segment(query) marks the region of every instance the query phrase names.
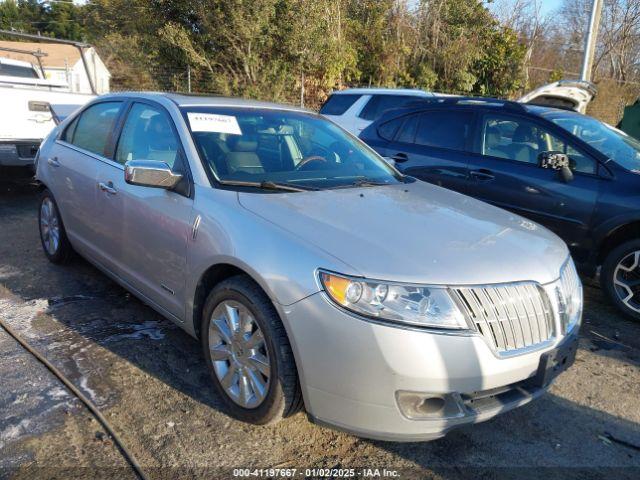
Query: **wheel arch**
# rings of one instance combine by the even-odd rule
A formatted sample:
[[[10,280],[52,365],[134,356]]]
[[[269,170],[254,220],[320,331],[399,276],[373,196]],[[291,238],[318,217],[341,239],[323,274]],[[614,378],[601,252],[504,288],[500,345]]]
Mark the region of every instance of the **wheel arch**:
[[[281,315],[278,302],[274,300],[274,296],[259,276],[249,267],[229,259],[221,259],[220,261],[213,263],[202,272],[195,286],[192,303],[190,310],[193,333],[196,338],[200,338],[201,332],[200,333],[203,309],[207,297],[213,288],[221,282],[236,275],[244,275],[251,279],[268,297],[279,315]]]
[[[602,265],[608,253],[620,245],[630,240],[636,239],[640,239],[640,219],[633,219],[621,224],[611,230],[599,241],[597,252],[597,265]]]

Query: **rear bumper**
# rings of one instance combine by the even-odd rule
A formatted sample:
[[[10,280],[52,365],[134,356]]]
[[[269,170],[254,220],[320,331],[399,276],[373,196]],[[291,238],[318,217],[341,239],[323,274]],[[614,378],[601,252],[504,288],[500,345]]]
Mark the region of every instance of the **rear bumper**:
[[[0,140],[0,166],[7,167],[29,167],[34,165],[36,156],[41,140]]]

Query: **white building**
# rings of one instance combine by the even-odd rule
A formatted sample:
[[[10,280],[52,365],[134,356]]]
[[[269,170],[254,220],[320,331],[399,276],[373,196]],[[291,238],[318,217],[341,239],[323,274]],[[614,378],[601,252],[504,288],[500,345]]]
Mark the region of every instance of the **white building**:
[[[0,41],[0,48],[16,49],[26,51],[37,52],[39,51],[47,55],[41,57],[45,78],[56,81],[66,82],[74,93],[92,93],[79,50],[75,46],[40,42],[24,42]],[[110,74],[107,68],[96,52],[94,48],[84,49],[84,54],[90,74],[98,94],[109,92]],[[31,55],[0,50],[0,56],[7,58],[29,62],[38,67],[37,58]]]

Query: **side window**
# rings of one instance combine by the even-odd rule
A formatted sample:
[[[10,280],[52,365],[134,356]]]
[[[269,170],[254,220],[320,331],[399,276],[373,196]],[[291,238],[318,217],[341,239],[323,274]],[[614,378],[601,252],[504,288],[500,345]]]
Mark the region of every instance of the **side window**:
[[[73,136],[78,123],[79,117],[76,117],[66,128],[64,132],[61,137],[62,140],[68,143],[73,143]]]
[[[403,122],[405,118],[399,118],[386,122],[378,127],[377,131],[380,137],[386,140],[392,141],[398,129]]]
[[[333,115],[343,115],[360,97],[360,95],[350,94],[332,94],[322,106],[320,110],[320,114]]]
[[[436,111],[421,113],[417,133],[415,139],[415,144],[460,151],[465,151],[467,142],[472,128],[473,120],[473,114],[469,112],[453,111]]]
[[[567,144],[565,153],[568,155],[570,162],[571,168],[575,171],[586,173],[595,174],[596,172],[596,162],[590,157],[583,154],[576,149],[570,145]]]
[[[549,132],[535,123],[522,118],[517,118],[505,116],[491,115],[485,117],[483,124],[481,154],[538,165],[538,156],[544,152],[555,151],[564,153],[569,156],[571,167],[574,171],[589,173],[595,173],[595,162],[590,158],[584,155],[567,143],[561,138]]]
[[[123,102],[104,102],[92,106],[82,112],[76,121],[72,123],[65,133],[65,135],[72,134],[72,139],[65,138],[65,140],[78,147],[99,155],[106,156],[107,154],[106,150],[109,138],[112,131]]]
[[[155,160],[165,162],[173,169],[178,154],[179,142],[172,128],[172,122],[167,113],[159,108],[136,102],[129,111],[118,145],[115,158],[118,163],[123,164],[130,160]]]
[[[412,115],[405,120],[400,129],[396,141],[406,143],[413,143],[415,138],[416,130],[417,130],[419,115]]]
[[[363,119],[373,121],[377,119],[387,110],[395,108],[399,108],[413,102],[419,101],[421,97],[406,95],[373,95],[358,116]]]

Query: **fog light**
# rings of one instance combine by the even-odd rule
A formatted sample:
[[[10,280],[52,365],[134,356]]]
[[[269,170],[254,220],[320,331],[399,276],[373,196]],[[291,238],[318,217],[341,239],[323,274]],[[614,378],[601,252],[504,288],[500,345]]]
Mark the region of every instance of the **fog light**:
[[[418,392],[397,391],[396,394],[397,403],[402,414],[407,418],[413,420],[433,420],[455,418],[464,416],[464,411],[461,405],[461,400],[458,394],[434,394]]]

